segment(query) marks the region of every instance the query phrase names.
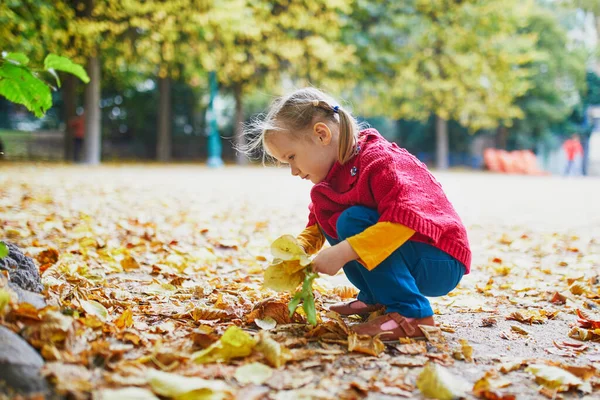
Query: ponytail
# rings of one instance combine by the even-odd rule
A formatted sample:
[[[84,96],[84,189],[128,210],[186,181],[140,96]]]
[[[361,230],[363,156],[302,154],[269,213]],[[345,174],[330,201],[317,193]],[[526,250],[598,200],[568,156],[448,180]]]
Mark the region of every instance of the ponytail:
[[[339,146],[338,159],[341,164],[345,164],[349,159],[353,157],[355,151],[355,147],[357,143],[358,129],[355,119],[348,115],[342,108],[338,109],[339,119]]]

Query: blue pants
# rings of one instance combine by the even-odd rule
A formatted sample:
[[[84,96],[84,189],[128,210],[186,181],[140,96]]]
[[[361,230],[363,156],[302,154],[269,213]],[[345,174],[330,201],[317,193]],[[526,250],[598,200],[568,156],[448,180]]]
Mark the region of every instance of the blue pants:
[[[448,254],[426,243],[407,241],[370,272],[357,261],[351,261],[344,266],[344,271],[349,281],[360,290],[358,300],[368,304],[381,304],[386,306],[387,312],[396,312],[408,318],[424,318],[434,314],[427,296],[433,297],[445,295],[457,286],[465,272],[464,265]],[[345,210],[340,216],[337,222],[337,239],[324,235],[332,246],[363,231],[378,222],[379,214],[375,210],[360,206],[354,206]]]

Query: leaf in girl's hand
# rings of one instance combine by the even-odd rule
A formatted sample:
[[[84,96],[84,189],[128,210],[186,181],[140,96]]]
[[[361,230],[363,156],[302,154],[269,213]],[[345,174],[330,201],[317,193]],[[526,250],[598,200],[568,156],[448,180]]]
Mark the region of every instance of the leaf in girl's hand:
[[[290,301],[288,305],[289,312],[290,314],[290,318],[292,317],[301,301],[302,301],[302,292],[297,292]]]
[[[308,266],[307,271],[301,291],[297,292],[289,303],[290,318],[293,314],[301,301],[303,304],[303,308],[307,317],[307,321],[313,326],[317,324],[316,314],[316,310],[314,302],[314,298],[312,289],[312,285],[315,278],[318,277],[318,273],[310,272],[310,266]]]
[[[297,239],[290,235],[283,235],[274,241],[271,246],[271,252],[274,257],[286,261],[298,260],[302,266],[306,266],[310,264],[310,261],[306,253],[302,247],[298,242]]]
[[[264,273],[264,287],[280,292],[292,292],[301,284],[304,279],[304,271],[302,270],[289,274],[287,270],[282,263],[269,266]]]
[[[307,317],[307,321],[312,325],[316,325],[316,312],[313,293],[312,295],[312,292],[308,293],[307,293],[303,300],[303,308]]]

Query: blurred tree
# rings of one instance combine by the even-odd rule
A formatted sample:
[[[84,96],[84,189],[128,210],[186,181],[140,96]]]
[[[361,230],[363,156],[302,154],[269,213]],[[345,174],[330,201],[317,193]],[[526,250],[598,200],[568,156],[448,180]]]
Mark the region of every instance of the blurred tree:
[[[106,51],[110,57],[106,65],[111,71],[127,70],[135,67],[140,75],[152,75],[156,77],[159,94],[157,117],[157,141],[156,148],[157,158],[161,161],[167,161],[171,158],[172,104],[171,95],[173,79],[178,79],[186,73],[193,74],[202,70],[201,56],[209,51],[210,41],[206,36],[207,16],[212,2],[201,0],[176,0],[172,1],[150,0],[131,0],[125,1],[107,0],[98,4],[93,13],[106,21],[112,21],[123,28],[110,33],[116,39]]]
[[[543,7],[532,11],[528,18],[527,23],[520,31],[524,34],[537,34],[536,50],[539,55],[536,60],[528,65],[535,72],[530,79],[531,87],[524,95],[517,98],[516,103],[524,113],[524,118],[515,121],[510,130],[511,135],[522,135],[531,136],[535,139],[550,132],[552,125],[559,123],[569,117],[579,102],[579,92],[585,89],[585,67],[587,55],[585,49],[569,42],[566,30],[561,27],[556,15]],[[497,137],[497,146],[506,149],[509,130],[504,124],[498,128]]]
[[[322,85],[334,90],[336,83],[349,80],[344,71],[349,62],[353,61],[351,47],[341,43],[339,39],[343,13],[349,12],[349,0],[293,0],[285,2],[234,0],[215,4],[209,15],[210,31],[216,40],[204,59],[203,65],[209,70],[216,70],[220,84],[232,92],[235,100],[235,141],[238,146],[243,145],[242,125],[244,121],[244,98],[247,94],[260,88],[273,92],[284,76],[291,77],[300,85]],[[227,21],[214,17],[226,13],[230,16]],[[244,163],[246,159],[244,155],[238,154],[237,163]]]
[[[370,24],[372,37],[367,36],[359,54],[371,66],[373,84],[360,90],[367,93],[374,107],[390,117],[427,120],[431,114],[436,116],[437,165],[443,170],[448,164],[448,145],[447,122],[450,118],[474,131],[483,128],[495,127],[501,121],[509,122],[524,115],[514,103],[516,98],[524,94],[530,86],[529,79],[532,72],[527,65],[536,59],[535,43],[536,35],[520,32],[532,7],[532,2],[513,0],[504,1],[448,0],[441,1],[425,0],[409,0],[386,8],[385,1],[372,5],[362,2],[362,12],[368,16],[359,20],[355,29],[361,30],[361,21],[377,17],[383,21]]]
[[[53,53],[67,55],[81,63],[86,61],[75,56],[74,51],[68,51],[70,39],[67,27],[68,23],[75,17],[75,10],[69,2],[61,0],[51,2],[40,0],[23,0],[19,1],[0,2],[0,36],[3,40],[1,51],[10,52],[23,52],[35,62],[41,62],[46,53]],[[63,84],[62,93],[67,102],[73,99],[73,94],[76,88],[77,79],[69,74],[60,74]],[[72,136],[68,136],[71,130],[67,128],[67,137],[65,141],[65,159],[72,159],[73,145]],[[66,121],[76,113],[74,104],[63,117]]]

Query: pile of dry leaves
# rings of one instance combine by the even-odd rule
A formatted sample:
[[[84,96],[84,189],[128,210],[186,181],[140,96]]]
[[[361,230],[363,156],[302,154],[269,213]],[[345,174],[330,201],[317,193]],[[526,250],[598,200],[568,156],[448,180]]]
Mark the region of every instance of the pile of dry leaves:
[[[263,287],[263,274],[270,261],[269,244],[275,232],[269,217],[248,215],[248,207],[214,209],[212,214],[193,215],[193,196],[182,194],[175,200],[166,200],[160,188],[146,187],[133,195],[112,179],[72,185],[47,180],[34,186],[20,180],[5,178],[0,185],[0,238],[15,243],[38,262],[48,306],[42,309],[18,301],[6,284],[8,276],[0,276],[0,317],[2,325],[22,335],[46,360],[43,372],[58,392],[75,398],[120,399],[315,398],[332,399],[420,397],[506,399],[542,396],[550,398],[600,396],[600,281],[600,244],[596,238],[515,230],[501,232],[481,230],[473,246],[477,254],[473,274],[452,294],[434,302],[439,327],[425,330],[427,341],[404,340],[386,345],[377,338],[359,337],[347,328],[358,319],[344,319],[326,310],[329,304],[356,296],[355,288],[323,279],[313,281],[317,326],[308,325],[305,310],[299,307],[291,317],[287,307],[292,297]],[[262,235],[265,241],[251,240]]]

